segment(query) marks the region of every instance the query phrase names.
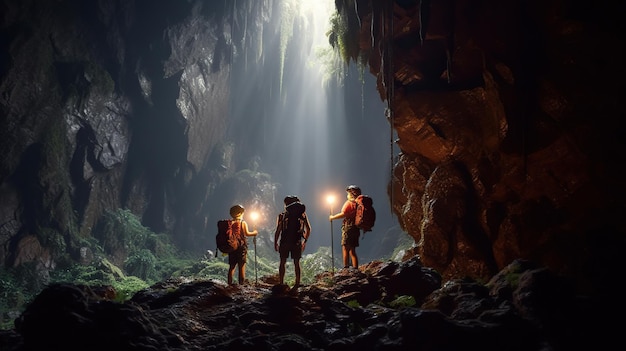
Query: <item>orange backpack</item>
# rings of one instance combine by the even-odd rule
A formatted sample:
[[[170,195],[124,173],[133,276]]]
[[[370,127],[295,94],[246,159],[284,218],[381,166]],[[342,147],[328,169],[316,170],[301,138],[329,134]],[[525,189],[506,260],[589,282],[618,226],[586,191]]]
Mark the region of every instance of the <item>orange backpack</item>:
[[[355,223],[357,227],[365,232],[371,231],[374,225],[376,218],[376,213],[373,206],[373,200],[370,196],[366,195],[359,195],[356,199],[357,208],[356,211]]]

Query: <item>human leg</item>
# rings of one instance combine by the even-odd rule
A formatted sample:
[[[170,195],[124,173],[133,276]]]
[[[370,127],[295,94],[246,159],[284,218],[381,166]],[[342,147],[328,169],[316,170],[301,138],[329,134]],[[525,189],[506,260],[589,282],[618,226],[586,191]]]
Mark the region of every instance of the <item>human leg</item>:
[[[245,262],[238,264],[239,268],[239,272],[238,280],[240,285],[243,285],[245,281],[245,274],[246,264]]]
[[[295,278],[295,285],[296,287],[300,285],[301,276],[301,272],[300,259],[298,258],[299,259],[294,259]]]
[[[279,247],[280,258],[279,269],[279,276],[280,284],[282,285],[284,284],[284,280],[286,267],[286,262],[292,253],[292,246],[294,245],[285,244],[281,242],[281,244]]]
[[[281,285],[284,284],[285,269],[286,261],[286,256],[285,258],[281,257],[280,259],[279,268],[279,280]]]
[[[301,270],[300,261],[302,254],[302,242],[300,241],[299,240],[293,248],[291,254],[294,264],[295,279],[295,283],[294,287],[298,287],[300,285],[301,277]]]
[[[342,225],[342,240],[341,238],[342,255],[343,267],[346,268],[349,266],[349,251],[347,246],[349,243],[349,228],[347,228],[344,223],[344,225]]]
[[[356,253],[356,249],[359,245],[360,229],[353,227],[348,231],[345,243],[345,247],[347,248],[347,252],[354,267],[358,269],[358,257]],[[346,259],[344,266],[348,266],[348,259]]]
[[[236,264],[230,264],[229,267],[227,281],[228,279],[228,285],[232,285],[233,281],[233,277]]]
[[[229,253],[228,256],[229,267],[227,279],[228,285],[231,285],[233,282],[234,271],[237,264],[237,259],[235,253]]]
[[[349,250],[350,258],[351,256],[352,265],[356,268],[358,268],[358,257],[356,252],[356,248],[352,247]]]
[[[239,270],[238,280],[240,285],[243,285],[245,282],[246,263],[247,261],[247,248],[243,247],[240,255],[238,264]]]

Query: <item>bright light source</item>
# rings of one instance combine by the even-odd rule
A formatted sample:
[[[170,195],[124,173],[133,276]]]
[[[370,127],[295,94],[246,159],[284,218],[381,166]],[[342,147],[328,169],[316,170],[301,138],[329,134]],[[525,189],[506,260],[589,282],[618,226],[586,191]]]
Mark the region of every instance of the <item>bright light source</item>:
[[[327,194],[326,200],[329,205],[332,205],[335,201],[335,196],[333,194],[329,194],[328,196]]]
[[[250,217],[252,221],[256,221],[259,217],[259,213],[255,211],[253,211],[250,213]]]
[[[316,36],[313,38],[316,46],[318,46],[329,43],[328,42],[325,34],[330,27],[330,18],[335,10],[335,5],[333,0],[300,0],[300,15],[308,19],[312,19],[311,28],[309,28],[315,32]]]

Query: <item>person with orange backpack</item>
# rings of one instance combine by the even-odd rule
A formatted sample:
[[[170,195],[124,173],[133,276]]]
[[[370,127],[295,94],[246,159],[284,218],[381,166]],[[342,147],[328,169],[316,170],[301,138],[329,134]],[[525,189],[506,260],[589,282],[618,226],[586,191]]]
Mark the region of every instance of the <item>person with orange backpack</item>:
[[[356,224],[357,205],[356,200],[359,195],[361,195],[361,189],[355,185],[350,185],[346,188],[347,198],[342,207],[341,212],[329,216],[329,221],[343,218],[342,227],[342,237],[341,241],[342,249],[342,254],[344,269],[349,268],[349,259],[351,259],[354,268],[358,269],[358,257],[355,249],[359,246],[360,229]]]
[[[228,279],[228,285],[232,285],[235,267],[238,266],[238,281],[241,286],[245,283],[245,273],[247,257],[247,243],[246,236],[257,236],[258,230],[250,231],[248,227],[247,222],[243,220],[243,215],[245,211],[243,206],[238,204],[231,207],[229,212],[234,222],[234,226],[239,226],[238,232],[234,229],[232,235],[237,236],[239,240],[238,248],[233,251],[228,253],[228,257],[229,267],[227,281]]]

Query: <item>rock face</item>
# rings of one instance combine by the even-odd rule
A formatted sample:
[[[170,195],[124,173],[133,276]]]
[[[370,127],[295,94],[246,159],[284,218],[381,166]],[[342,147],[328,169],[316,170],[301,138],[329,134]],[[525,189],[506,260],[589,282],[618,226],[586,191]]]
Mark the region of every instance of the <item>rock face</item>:
[[[616,252],[606,247],[625,247],[624,225],[615,219],[624,212],[623,197],[624,127],[619,82],[623,81],[624,40],[619,34],[623,25],[615,14],[623,12],[623,5],[586,6],[572,1],[458,1],[395,1],[373,11],[367,1],[356,1],[361,28],[361,51],[368,54],[370,71],[378,77],[380,95],[389,101],[389,117],[397,134],[397,144],[401,152],[396,163],[390,193],[402,226],[418,243],[416,251],[426,266],[434,267],[446,278],[467,275],[486,279],[516,258],[526,258],[546,265],[558,272],[580,278],[579,287],[585,290],[605,278],[606,263],[617,259]]]
[[[208,248],[203,219],[223,204],[213,197],[237,170],[238,150],[228,131],[232,55],[246,48],[252,56],[251,43],[270,19],[268,1],[252,1],[239,7],[203,1],[184,2],[139,0],[86,2],[76,1],[51,2],[36,0],[17,2],[9,0],[1,2],[0,110],[0,199],[0,265],[12,267],[31,261],[42,271],[54,268],[55,260],[67,255],[76,260],[83,257],[89,241],[107,209],[128,209],[154,232],[167,232],[180,247],[192,242]],[[262,189],[241,187],[241,191],[272,203],[273,195],[262,179],[252,183]],[[246,32],[231,26],[252,15],[257,20],[247,23]],[[222,201],[238,201],[239,193]],[[27,253],[40,251],[47,253],[36,257]],[[114,256],[123,256],[121,252],[107,252]],[[252,171],[250,177],[262,178]]]
[[[389,103],[388,117],[397,134],[398,157],[390,187],[390,200],[404,230],[416,240],[415,255],[447,279],[468,276],[487,280],[516,258],[529,259],[575,279],[583,292],[598,289],[617,268],[613,263],[625,246],[623,223],[619,220],[624,212],[622,92],[624,49],[621,3],[583,6],[573,1],[376,1],[335,2],[358,19],[360,51],[367,52],[369,71],[377,77],[381,98]],[[167,232],[180,243],[204,243],[202,214],[226,206],[219,201],[233,187],[275,203],[272,184],[250,171],[253,186],[239,187],[227,182],[239,169],[238,148],[229,130],[228,107],[232,56],[260,41],[244,35],[263,34],[263,25],[271,21],[272,0],[231,2],[214,1],[83,1],[3,0],[0,27],[0,123],[0,264],[9,267],[33,261],[44,274],[63,254],[77,260],[91,256],[85,244],[107,208],[128,208],[155,232]],[[255,58],[262,54],[245,51]]]
[[[335,2],[358,19],[360,50],[367,53],[369,71],[377,77],[381,98],[389,103],[388,118],[397,134],[398,157],[390,187],[390,200],[403,228],[418,244],[404,262],[369,266],[358,272],[345,272],[301,289],[296,297],[272,288],[271,282],[257,287],[227,287],[215,282],[162,282],[122,305],[111,301],[107,291],[97,296],[79,286],[52,286],[43,292],[19,319],[15,330],[0,333],[2,347],[11,350],[58,349],[192,349],[369,349],[411,349],[557,350],[607,348],[613,330],[605,317],[614,312],[607,299],[624,246],[624,160],[623,91],[624,73],[623,4],[615,2],[601,4],[554,0],[538,1],[404,0]],[[190,242],[203,230],[199,214],[216,205],[221,186],[237,172],[237,146],[229,132],[227,109],[231,55],[260,41],[244,38],[234,25],[261,28],[270,18],[273,1],[86,1],[2,0],[0,23],[0,265],[13,266],[34,262],[42,273],[55,268],[57,258],[67,254],[76,260],[92,258],[84,245],[106,208],[128,208],[154,231],[169,231],[176,240]],[[421,308],[390,308],[373,302],[392,303],[398,296],[411,296]],[[273,198],[270,183],[243,191]],[[593,293],[594,299],[578,298],[578,291]],[[606,333],[591,334],[590,322]]]
[[[264,277],[259,284],[228,286],[218,281],[197,281],[173,280],[160,283],[135,295],[132,300],[125,303],[111,301],[114,292],[109,289],[94,290],[74,285],[53,285],[43,291],[16,322],[16,330],[0,332],[0,342],[6,351],[54,349],[71,350],[288,350],[474,350],[513,351],[595,349],[607,348],[615,339],[602,309],[590,308],[592,302],[575,296],[571,286],[548,270],[524,261],[515,261],[485,285],[466,279],[452,280],[441,286],[440,275],[414,258],[403,263],[376,261],[357,269],[341,270],[335,274],[323,273],[315,284],[289,290],[287,286],[272,285],[278,277]]]

